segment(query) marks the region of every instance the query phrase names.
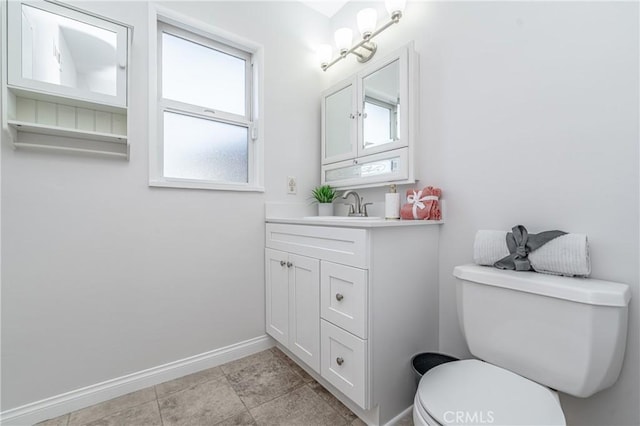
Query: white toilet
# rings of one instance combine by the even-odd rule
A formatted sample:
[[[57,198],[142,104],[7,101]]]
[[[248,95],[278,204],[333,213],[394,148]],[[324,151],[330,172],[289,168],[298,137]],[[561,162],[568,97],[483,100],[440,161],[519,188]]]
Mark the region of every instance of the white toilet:
[[[421,380],[414,400],[413,417],[416,425],[566,425],[556,390],[580,397],[587,397],[616,383],[621,368],[626,344],[628,306],[630,291],[627,285],[599,280],[562,277],[529,272],[504,271],[489,267],[467,265],[455,267],[454,274],[457,279],[457,301],[459,320],[470,351],[478,359],[455,361],[440,365],[428,371]]]

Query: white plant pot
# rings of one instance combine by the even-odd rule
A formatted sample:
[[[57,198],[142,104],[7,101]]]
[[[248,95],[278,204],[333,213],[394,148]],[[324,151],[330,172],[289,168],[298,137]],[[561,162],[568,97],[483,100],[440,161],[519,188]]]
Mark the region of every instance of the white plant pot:
[[[334,214],[334,208],[333,203],[318,203],[318,215],[321,216],[333,216]]]

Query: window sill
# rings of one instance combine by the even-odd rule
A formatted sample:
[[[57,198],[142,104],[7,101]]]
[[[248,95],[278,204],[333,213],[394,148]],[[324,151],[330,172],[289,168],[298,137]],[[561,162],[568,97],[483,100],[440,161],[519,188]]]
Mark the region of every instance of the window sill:
[[[180,180],[167,180],[149,179],[149,186],[154,187],[179,188],[182,189],[199,189],[225,191],[248,192],[253,192],[264,193],[264,187],[245,184],[227,184],[211,182]]]

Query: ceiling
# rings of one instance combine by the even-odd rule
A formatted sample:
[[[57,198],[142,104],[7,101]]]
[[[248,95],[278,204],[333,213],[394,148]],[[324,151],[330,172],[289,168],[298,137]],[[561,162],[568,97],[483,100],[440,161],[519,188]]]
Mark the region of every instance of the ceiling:
[[[348,0],[299,0],[304,4],[313,9],[321,13],[330,18],[334,16],[336,12],[342,8],[346,4]]]

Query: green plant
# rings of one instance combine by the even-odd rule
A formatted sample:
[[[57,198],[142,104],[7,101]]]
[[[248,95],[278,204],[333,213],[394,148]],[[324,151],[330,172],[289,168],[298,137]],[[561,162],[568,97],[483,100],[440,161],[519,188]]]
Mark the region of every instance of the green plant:
[[[316,188],[312,190],[312,196],[316,202],[321,203],[330,203],[337,198],[338,194],[337,194],[336,190],[329,185],[323,185]]]

